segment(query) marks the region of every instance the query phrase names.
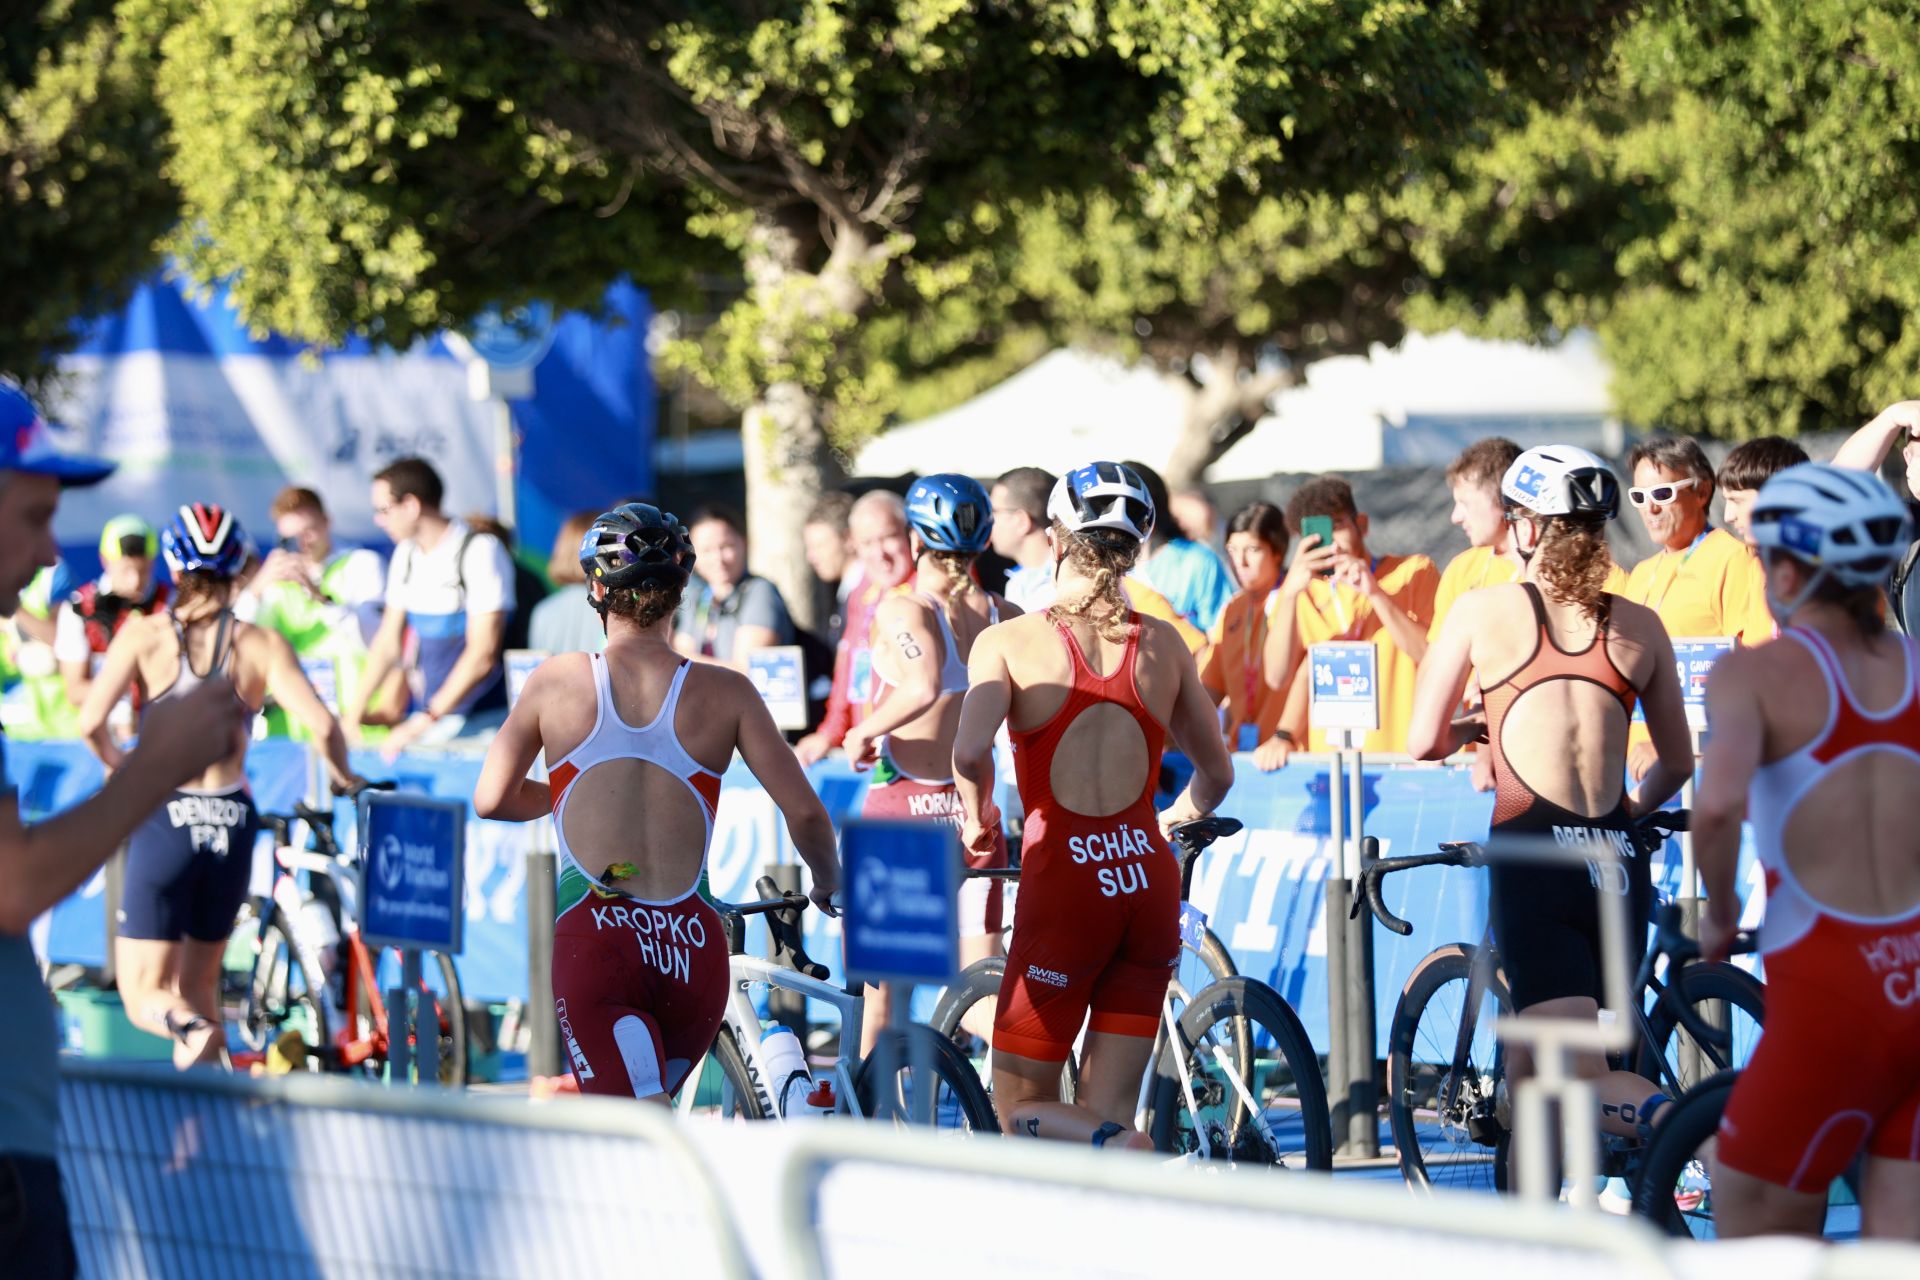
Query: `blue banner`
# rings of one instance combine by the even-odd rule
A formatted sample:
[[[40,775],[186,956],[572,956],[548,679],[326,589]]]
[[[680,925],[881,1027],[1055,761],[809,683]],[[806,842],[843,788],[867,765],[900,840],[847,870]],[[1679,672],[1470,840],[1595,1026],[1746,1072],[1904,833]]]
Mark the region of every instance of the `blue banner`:
[[[1248,829],[1206,851],[1194,878],[1192,899],[1245,973],[1272,984],[1297,1009],[1317,1046],[1327,1047],[1325,880],[1333,866],[1331,791],[1325,764],[1301,762],[1267,775],[1239,755],[1235,786],[1222,811],[1242,819]],[[524,999],[527,989],[526,857],[538,827],[478,820],[468,809],[464,948],[459,963],[463,987],[472,1000]],[[1369,764],[1361,804],[1362,830],[1380,839],[1382,857],[1431,851],[1442,841],[1485,838],[1492,796],[1473,791],[1465,768]],[[1396,875],[1384,883],[1387,905],[1415,926],[1405,939],[1378,928],[1375,932],[1377,1025],[1382,1051],[1400,989],[1419,958],[1444,942],[1479,941],[1485,925],[1485,876],[1483,871],[1432,867]],[[779,812],[744,764],[726,773],[708,861],[712,891],[720,900],[752,900],[752,882],[770,864],[798,861]],[[28,817],[44,816],[83,798],[99,786],[100,769],[79,743],[9,743],[7,763]],[[356,754],[355,768],[372,777],[393,777],[402,789],[470,804],[482,762],[476,757],[409,755],[389,767],[373,754]],[[105,958],[100,876],[54,910],[45,950],[55,960],[98,965]],[[307,790],[307,754],[299,743],[256,743],[248,770],[260,808],[284,811]],[[832,761],[810,770],[815,786],[836,823],[859,815],[866,777]],[[841,978],[840,924],[811,909],[805,913],[809,953]],[[1742,852],[1746,925],[1757,923],[1765,899],[1761,876],[1747,849]],[[1679,851],[1671,843],[1653,866],[1656,888],[1669,896],[1679,891]],[[748,947],[763,952],[758,921],[751,921]],[[1353,831],[1346,789],[1340,788],[1344,830]],[[352,824],[343,804],[340,827],[343,838]]]

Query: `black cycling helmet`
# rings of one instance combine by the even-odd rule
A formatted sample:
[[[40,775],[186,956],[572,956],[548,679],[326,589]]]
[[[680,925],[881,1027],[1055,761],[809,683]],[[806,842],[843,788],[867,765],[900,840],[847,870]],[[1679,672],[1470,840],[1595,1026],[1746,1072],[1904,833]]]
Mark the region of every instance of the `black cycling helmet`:
[[[687,583],[696,559],[686,527],[673,515],[645,503],[629,503],[598,516],[583,537],[578,559],[588,580],[604,584],[608,591],[644,587],[677,587]]]

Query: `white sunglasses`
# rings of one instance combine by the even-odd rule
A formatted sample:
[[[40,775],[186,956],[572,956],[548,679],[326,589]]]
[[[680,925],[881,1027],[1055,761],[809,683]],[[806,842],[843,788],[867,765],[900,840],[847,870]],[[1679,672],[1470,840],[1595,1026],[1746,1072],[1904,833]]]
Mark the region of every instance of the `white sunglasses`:
[[[1690,477],[1680,481],[1643,488],[1639,487],[1630,487],[1627,494],[1634,506],[1645,506],[1649,500],[1664,505],[1673,501],[1679,491],[1695,486],[1698,482],[1697,477]]]

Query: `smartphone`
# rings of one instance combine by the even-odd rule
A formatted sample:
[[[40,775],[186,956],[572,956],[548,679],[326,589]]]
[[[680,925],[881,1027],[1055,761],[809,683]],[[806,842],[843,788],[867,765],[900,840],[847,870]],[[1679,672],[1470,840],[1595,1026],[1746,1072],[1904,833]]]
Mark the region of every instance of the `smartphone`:
[[[297,537],[284,537],[278,540],[278,549],[284,552],[293,553],[299,551],[299,541]]]
[[[1319,540],[1314,549],[1324,548],[1332,545],[1333,537],[1333,521],[1330,516],[1304,516],[1301,521],[1301,533],[1303,549],[1307,539],[1317,537]]]

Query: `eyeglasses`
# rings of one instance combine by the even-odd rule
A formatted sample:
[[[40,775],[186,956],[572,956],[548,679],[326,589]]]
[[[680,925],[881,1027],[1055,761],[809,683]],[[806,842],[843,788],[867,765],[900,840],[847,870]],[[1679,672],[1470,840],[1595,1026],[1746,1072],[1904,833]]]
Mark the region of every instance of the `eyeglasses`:
[[[1634,506],[1644,506],[1650,501],[1663,505],[1671,503],[1680,491],[1695,486],[1698,482],[1697,477],[1690,477],[1680,481],[1643,488],[1639,487],[1630,487],[1627,494]]]
[[[389,503],[381,505],[374,505],[372,509],[372,514],[376,517],[380,517],[384,516],[393,510],[399,504],[395,503]]]

